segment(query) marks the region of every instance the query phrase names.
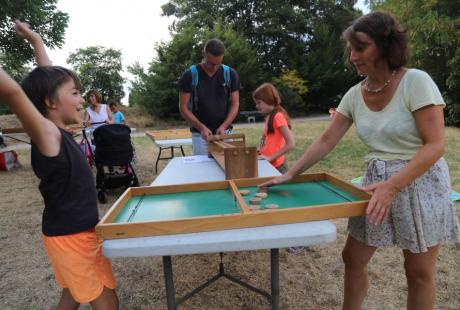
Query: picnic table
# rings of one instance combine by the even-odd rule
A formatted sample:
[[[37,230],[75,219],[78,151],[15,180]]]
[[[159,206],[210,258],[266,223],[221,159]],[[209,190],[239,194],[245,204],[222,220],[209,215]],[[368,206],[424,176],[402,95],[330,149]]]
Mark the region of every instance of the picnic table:
[[[180,149],[182,156],[186,156],[183,147],[185,145],[192,145],[192,141],[190,129],[186,129],[176,129],[166,130],[146,131],[145,133],[159,149],[158,155],[155,161],[155,173],[158,174],[158,164],[160,160],[168,160],[175,157],[174,149]],[[170,156],[162,156],[163,151],[170,149]]]

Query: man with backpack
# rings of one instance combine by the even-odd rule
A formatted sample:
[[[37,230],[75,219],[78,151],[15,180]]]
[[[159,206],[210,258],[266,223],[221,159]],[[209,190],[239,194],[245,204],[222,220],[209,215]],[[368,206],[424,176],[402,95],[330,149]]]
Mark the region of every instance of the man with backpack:
[[[195,155],[207,155],[207,136],[214,134],[222,134],[229,133],[232,127],[231,125],[238,113],[239,105],[239,77],[236,71],[222,63],[224,55],[225,49],[223,42],[217,39],[212,39],[207,41],[203,50],[203,59],[201,63],[197,65],[193,65],[183,73],[178,84],[179,92],[179,109],[182,116],[191,126],[193,153]]]

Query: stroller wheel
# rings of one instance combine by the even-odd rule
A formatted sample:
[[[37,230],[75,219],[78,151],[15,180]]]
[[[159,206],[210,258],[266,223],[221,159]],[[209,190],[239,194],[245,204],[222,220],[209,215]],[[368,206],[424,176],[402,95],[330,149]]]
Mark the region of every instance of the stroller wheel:
[[[105,192],[101,191],[99,191],[98,194],[98,198],[99,202],[105,204],[107,201]]]

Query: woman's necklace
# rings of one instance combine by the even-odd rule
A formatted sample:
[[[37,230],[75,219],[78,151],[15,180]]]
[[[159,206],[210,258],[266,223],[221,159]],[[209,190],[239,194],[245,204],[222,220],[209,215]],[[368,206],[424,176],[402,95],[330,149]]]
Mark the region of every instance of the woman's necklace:
[[[365,79],[363,83],[363,84],[365,91],[373,93],[377,93],[382,91],[384,89],[390,84],[391,80],[395,75],[396,74],[396,70],[393,70],[391,75],[389,79],[380,87],[379,88],[373,89],[369,87],[369,84],[368,75]]]

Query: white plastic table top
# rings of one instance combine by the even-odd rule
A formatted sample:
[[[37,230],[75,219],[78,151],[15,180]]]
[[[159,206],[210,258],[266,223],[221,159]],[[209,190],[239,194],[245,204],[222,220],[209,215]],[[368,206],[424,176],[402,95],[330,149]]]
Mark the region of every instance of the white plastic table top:
[[[119,257],[163,256],[252,250],[289,247],[294,246],[308,246],[329,243],[336,240],[336,227],[331,221],[317,221],[300,223],[249,228],[182,234],[107,240],[103,241],[103,250],[105,255],[112,258]],[[173,158],[151,185],[169,185],[185,183],[194,183],[214,181],[223,181],[225,177],[221,169],[215,161],[209,161],[191,164],[184,164],[181,158]],[[278,171],[266,161],[260,160],[259,165],[259,176],[273,176],[280,175]]]
[[[159,147],[163,148],[172,147],[177,147],[185,145],[192,145],[192,139],[190,138],[185,138],[183,139],[175,139],[157,140],[153,140],[155,144]]]
[[[184,163],[184,157],[174,157],[152,183],[151,186],[196,183],[203,182],[220,181],[225,180],[225,173],[214,159],[210,159],[209,161],[193,163]],[[259,177],[267,177],[280,175],[277,169],[271,165],[267,160],[258,160],[258,172]]]

